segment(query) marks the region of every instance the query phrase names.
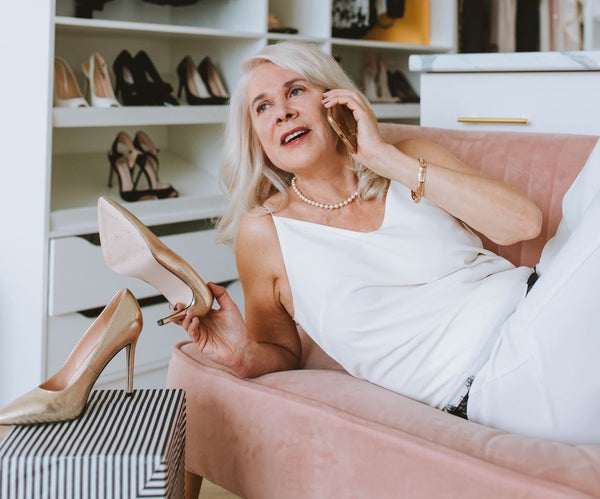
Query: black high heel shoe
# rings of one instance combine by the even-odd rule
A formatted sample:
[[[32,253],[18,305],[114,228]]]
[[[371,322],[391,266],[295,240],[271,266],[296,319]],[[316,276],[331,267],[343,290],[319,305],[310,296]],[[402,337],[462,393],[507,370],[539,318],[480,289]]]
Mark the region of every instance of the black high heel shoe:
[[[131,202],[146,200],[157,199],[157,195],[149,189],[138,189],[138,185],[141,175],[145,172],[141,167],[135,175],[135,168],[138,163],[138,157],[144,154],[135,148],[127,132],[121,131],[114,140],[111,149],[108,153],[108,158],[110,167],[108,183],[108,187],[113,187],[113,178],[116,173],[119,184],[119,192],[121,197],[124,201]],[[129,151],[125,154],[119,150],[119,146],[123,147]]]
[[[159,150],[154,144],[148,135],[144,132],[140,130],[136,134],[133,141],[135,148],[144,154],[138,155],[136,159],[137,163],[145,174],[149,184],[151,192],[155,194],[159,199],[179,197],[178,191],[169,184],[162,184],[159,180],[158,176],[159,164],[158,156]]]
[[[134,64],[138,72],[140,77],[147,89],[146,93],[150,95],[155,105],[166,106],[178,106],[180,102],[171,94],[174,88],[168,83],[163,81],[150,58],[145,51],[140,50],[133,59]]]
[[[198,66],[198,71],[209,93],[215,100],[215,104],[226,104],[229,99],[229,94],[224,85],[220,77],[216,68],[209,57],[207,55]]]
[[[186,99],[189,105],[208,105],[217,104],[216,100],[209,92],[192,58],[188,55],[183,58],[177,68],[177,72],[179,79],[179,86],[177,96],[180,99],[184,88]]]
[[[143,87],[139,77],[139,72],[135,67],[134,60],[130,53],[126,50],[122,50],[113,62],[113,70],[116,78],[115,93],[123,105],[130,106],[134,106],[151,105],[150,99],[147,93],[147,89]]]

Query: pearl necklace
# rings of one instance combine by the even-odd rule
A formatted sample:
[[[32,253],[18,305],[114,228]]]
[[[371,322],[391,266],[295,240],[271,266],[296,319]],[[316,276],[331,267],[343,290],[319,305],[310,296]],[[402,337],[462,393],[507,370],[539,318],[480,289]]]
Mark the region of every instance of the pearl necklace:
[[[299,189],[296,185],[296,177],[294,176],[291,181],[291,186],[293,190],[300,199],[304,202],[310,205],[320,208],[324,209],[331,210],[342,208],[346,206],[355,200],[359,194],[358,189],[350,196],[345,200],[341,202],[333,204],[327,204],[318,202],[311,199],[305,196]]]

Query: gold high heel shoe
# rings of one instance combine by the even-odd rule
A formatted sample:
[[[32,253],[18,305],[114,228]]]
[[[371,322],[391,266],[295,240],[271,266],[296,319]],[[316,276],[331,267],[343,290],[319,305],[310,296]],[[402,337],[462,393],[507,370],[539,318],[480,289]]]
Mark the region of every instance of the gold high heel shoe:
[[[136,300],[129,290],[123,289],[115,295],[83,336],[58,372],[42,384],[0,410],[0,425],[18,425],[66,421],[76,418],[83,412],[90,392],[96,380],[104,368],[119,351],[126,347],[128,369],[127,390],[130,394],[133,389],[134,362],[135,348],[143,323],[141,311]]]
[[[158,289],[173,306],[179,302],[187,305],[181,310],[157,322],[161,326],[184,317],[187,310],[192,309],[195,316],[203,316],[212,308],[213,296],[211,291],[190,265],[163,243],[130,212],[108,197],[100,197],[98,201],[98,218],[101,246],[106,264],[112,270],[118,273],[141,279]]]

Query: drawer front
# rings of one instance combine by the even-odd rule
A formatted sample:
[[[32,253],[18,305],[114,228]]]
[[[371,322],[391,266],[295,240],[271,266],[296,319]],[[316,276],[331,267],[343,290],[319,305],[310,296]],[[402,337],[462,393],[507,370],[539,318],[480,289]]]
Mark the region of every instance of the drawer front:
[[[101,248],[80,237],[54,238],[50,244],[50,277],[49,312],[51,316],[104,306],[117,290],[127,286],[138,299],[161,294],[156,289],[140,280],[116,274],[107,267],[104,261]],[[205,281],[221,282],[234,279],[238,276],[231,247],[215,243],[215,230],[204,230],[161,237],[163,242],[188,262]]]
[[[464,130],[498,130],[528,132],[594,134],[600,134],[600,122],[597,118],[600,111],[600,100],[595,98],[600,84],[600,72],[585,72],[438,73],[426,73],[421,76],[421,125]],[[528,124],[493,123],[476,122],[482,118],[525,119]],[[475,123],[459,123],[460,118],[476,119]]]

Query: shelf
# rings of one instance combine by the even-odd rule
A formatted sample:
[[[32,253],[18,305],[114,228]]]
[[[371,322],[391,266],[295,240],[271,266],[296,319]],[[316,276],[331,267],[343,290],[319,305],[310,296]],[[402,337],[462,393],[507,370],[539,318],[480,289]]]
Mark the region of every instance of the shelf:
[[[292,41],[310,43],[324,44],[329,42],[329,38],[321,37],[308,36],[297,34],[293,34],[275,33],[269,32],[265,35],[269,40],[278,41]]]
[[[226,205],[226,200],[219,187],[218,179],[214,174],[187,161],[170,151],[160,151],[161,163],[160,174],[162,183],[170,183],[179,191],[180,197],[176,198],[128,203],[122,201],[119,195],[116,179],[114,188],[107,188],[107,181],[109,169],[106,154],[75,154],[55,155],[53,159],[53,168],[50,223],[50,237],[61,237],[98,232],[96,206],[98,196],[108,196],[122,203],[147,225],[158,225],[217,217],[221,215]]]
[[[226,121],[227,106],[219,105],[193,106],[182,105],[171,107],[149,106],[125,106],[118,108],[53,108],[53,126],[57,128],[120,126],[178,125],[183,124],[207,124],[222,123]]]
[[[333,38],[329,40],[333,46],[348,46],[352,47],[385,50],[428,53],[451,52],[452,48],[448,46],[420,45],[416,44],[409,44],[380,41],[356,39],[337,38]]]
[[[263,33],[236,31],[201,27],[155,23],[144,23],[97,19],[88,19],[60,16],[55,16],[55,24],[57,33],[74,33],[83,34],[98,33],[130,35],[150,35],[162,38],[216,38],[239,39],[259,39],[263,37]]]
[[[226,122],[228,106],[191,106],[183,105],[174,107],[149,106],[112,108],[107,109],[97,108],[53,108],[53,127],[58,128],[106,127],[113,126],[117,127],[134,126],[210,124],[221,124]],[[375,104],[373,107],[377,117],[381,119],[406,118],[417,118],[419,114],[419,104]]]
[[[418,119],[420,116],[420,104],[416,103],[392,103],[380,104],[374,103],[376,104],[371,104],[378,119]]]
[[[348,46],[384,50],[406,51],[424,53],[450,52],[454,49],[448,46],[410,44],[346,38],[335,38],[285,34],[266,32],[251,32],[158,23],[145,23],[97,19],[86,19],[61,16],[56,16],[55,23],[57,33],[74,33],[79,34],[104,33],[112,35],[116,34],[132,36],[143,35],[149,35],[160,38],[172,38],[176,39],[193,38],[215,38],[257,40],[263,39],[270,40],[293,40],[318,44],[330,43],[334,46]]]

